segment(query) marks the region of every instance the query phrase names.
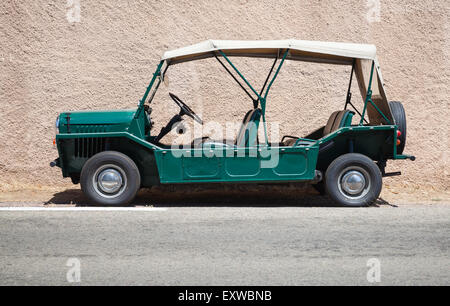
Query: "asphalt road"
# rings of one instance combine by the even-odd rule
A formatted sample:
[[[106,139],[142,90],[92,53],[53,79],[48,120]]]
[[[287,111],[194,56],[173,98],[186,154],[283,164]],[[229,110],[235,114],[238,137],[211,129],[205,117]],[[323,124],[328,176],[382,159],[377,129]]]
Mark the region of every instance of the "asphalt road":
[[[0,211],[0,285],[114,285],[363,285],[450,285],[450,205],[428,206],[375,207],[358,209],[327,207],[169,207],[165,210],[132,211]],[[369,283],[367,279],[368,261],[374,257],[380,264],[380,283]],[[73,260],[66,266],[70,257],[80,262],[80,283],[67,282],[68,270],[76,266]],[[68,279],[76,280],[72,269]]]

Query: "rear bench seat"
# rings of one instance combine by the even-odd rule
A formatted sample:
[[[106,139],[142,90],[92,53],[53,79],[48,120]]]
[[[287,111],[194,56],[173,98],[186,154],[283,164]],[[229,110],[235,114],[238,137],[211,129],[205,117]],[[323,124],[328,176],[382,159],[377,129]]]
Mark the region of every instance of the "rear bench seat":
[[[349,126],[351,125],[353,115],[355,114],[354,112],[347,110],[340,110],[342,111],[337,111],[333,112],[329,118],[327,123],[324,128],[322,138],[327,135],[333,132],[342,127]],[[283,142],[284,147],[285,146],[293,146],[299,138],[289,138]]]

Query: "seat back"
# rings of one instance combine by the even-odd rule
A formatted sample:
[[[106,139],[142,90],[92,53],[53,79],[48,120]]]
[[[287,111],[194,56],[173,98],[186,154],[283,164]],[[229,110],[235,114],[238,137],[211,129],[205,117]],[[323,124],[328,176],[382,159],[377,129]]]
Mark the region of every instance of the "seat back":
[[[350,126],[354,112],[347,110],[343,110],[341,111],[337,111],[333,112],[328,120],[328,121],[324,128],[323,136],[325,136],[335,131],[341,127],[348,126]]]
[[[261,109],[257,108],[258,109],[253,109],[247,112],[243,119],[242,124],[236,138],[235,145],[239,147],[244,147],[255,146],[257,143],[258,128],[261,116]]]

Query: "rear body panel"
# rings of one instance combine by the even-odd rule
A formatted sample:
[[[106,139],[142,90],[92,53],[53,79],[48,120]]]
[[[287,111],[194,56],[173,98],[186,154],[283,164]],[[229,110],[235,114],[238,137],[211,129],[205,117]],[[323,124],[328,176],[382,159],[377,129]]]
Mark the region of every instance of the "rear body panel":
[[[343,127],[324,137],[319,140],[320,147],[317,168],[319,170],[325,171],[330,163],[335,159],[340,156],[347,153],[359,153],[369,157],[375,161],[379,161],[391,159],[397,159],[395,142],[396,144],[397,127],[394,125],[382,125],[380,126],[355,126]]]

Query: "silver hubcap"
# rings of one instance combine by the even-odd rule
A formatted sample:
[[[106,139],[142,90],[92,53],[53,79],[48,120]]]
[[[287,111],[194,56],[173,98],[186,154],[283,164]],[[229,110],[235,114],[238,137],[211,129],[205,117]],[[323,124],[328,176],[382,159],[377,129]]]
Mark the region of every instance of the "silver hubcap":
[[[354,195],[358,194],[362,192],[365,186],[365,179],[363,174],[357,171],[353,170],[346,173],[343,177],[341,182],[342,188],[345,192],[349,194]]]
[[[121,175],[117,170],[113,169],[106,169],[101,172],[98,176],[98,187],[103,191],[107,193],[113,193],[117,192],[120,188],[122,184],[122,179]]]
[[[95,191],[101,196],[109,198],[113,198],[118,196],[123,193],[126,187],[127,182],[125,172],[120,167],[116,165],[108,164],[109,165],[104,165],[98,168],[93,177],[93,186]]]
[[[364,168],[357,166],[351,166],[344,169],[339,177],[338,184],[339,191],[346,197],[350,199],[358,199],[364,197],[369,191],[371,187],[370,175]]]

